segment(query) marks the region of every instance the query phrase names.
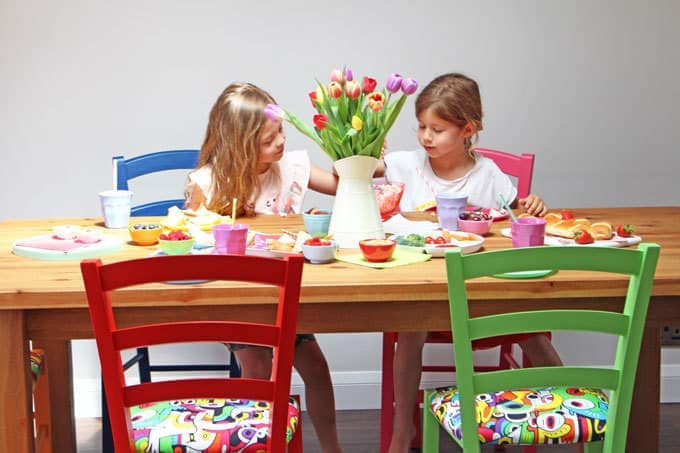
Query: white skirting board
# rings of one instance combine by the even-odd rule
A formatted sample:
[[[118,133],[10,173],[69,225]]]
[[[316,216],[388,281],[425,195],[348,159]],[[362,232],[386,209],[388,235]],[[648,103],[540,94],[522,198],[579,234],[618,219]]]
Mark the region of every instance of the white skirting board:
[[[381,373],[377,371],[353,371],[349,372],[332,372],[337,410],[374,410],[380,408]],[[100,383],[98,379],[79,379],[74,382],[75,418],[92,418],[101,416],[100,391]],[[680,365],[662,365],[661,392],[661,403],[680,403]],[[450,381],[440,374],[436,375],[431,374],[424,376],[422,387],[434,387],[447,385]],[[294,373],[292,387],[292,393],[300,395],[304,401],[304,387],[299,376]]]

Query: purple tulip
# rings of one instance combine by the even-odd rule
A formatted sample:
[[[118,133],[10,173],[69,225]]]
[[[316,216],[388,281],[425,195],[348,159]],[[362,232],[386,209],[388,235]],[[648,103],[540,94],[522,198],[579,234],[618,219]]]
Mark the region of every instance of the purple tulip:
[[[402,82],[402,77],[400,74],[394,73],[389,76],[389,77],[386,83],[386,89],[391,93],[395,93],[400,90]]]
[[[407,95],[411,95],[412,94],[417,90],[418,86],[418,85],[417,81],[411,78],[407,78],[402,80],[401,87],[402,92]]]
[[[351,69],[349,68],[345,68],[344,70],[345,80],[348,81],[352,81],[353,79],[353,74]]]
[[[280,122],[284,117],[285,113],[283,109],[279,106],[274,104],[267,104],[264,109],[264,113],[267,118],[272,121],[276,122]]]

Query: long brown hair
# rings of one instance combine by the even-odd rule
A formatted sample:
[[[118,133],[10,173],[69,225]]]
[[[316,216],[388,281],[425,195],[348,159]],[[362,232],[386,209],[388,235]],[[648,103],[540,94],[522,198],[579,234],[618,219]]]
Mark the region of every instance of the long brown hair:
[[[220,95],[211,110],[208,124],[198,163],[197,168],[210,164],[212,173],[212,182],[210,202],[207,208],[223,215],[231,214],[232,199],[237,198],[238,215],[254,215],[254,200],[259,196],[260,190],[257,168],[261,129],[266,120],[263,108],[270,103],[275,104],[274,98],[265,91],[250,83],[232,83]]]
[[[462,128],[469,123],[473,126],[475,132],[472,138],[465,140],[465,150],[474,158],[472,147],[478,140],[478,132],[483,129],[482,117],[483,117],[481,98],[478,84],[472,79],[460,73],[450,73],[438,76],[423,89],[416,99],[415,108],[417,118],[424,111],[428,109],[444,120],[451,122]]]

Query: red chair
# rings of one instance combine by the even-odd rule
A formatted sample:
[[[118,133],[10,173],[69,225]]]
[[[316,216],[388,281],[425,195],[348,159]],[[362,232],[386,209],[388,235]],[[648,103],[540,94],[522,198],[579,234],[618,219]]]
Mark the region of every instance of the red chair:
[[[99,354],[116,452],[166,451],[227,452],[248,450],[274,452],[285,452],[288,439],[288,452],[302,452],[299,405],[289,397],[303,258],[295,256],[279,259],[250,256],[220,255],[173,255],[132,260],[103,265],[100,260],[85,260],[81,264],[91,319]],[[142,325],[126,328],[117,328],[109,292],[144,283],[203,279],[253,282],[278,287],[279,293],[276,318],[274,324],[220,321],[188,321]],[[120,351],[145,346],[182,342],[210,342],[254,344],[273,347],[273,371],[270,379],[223,378],[198,378],[128,384],[125,379]]]
[[[398,336],[397,332],[384,332],[383,336],[382,369],[380,448],[381,453],[387,453],[392,435],[394,402],[393,365],[395,349]],[[475,148],[477,153],[493,160],[500,169],[505,173],[516,178],[517,194],[518,198],[523,198],[530,194],[532,180],[534,160],[534,154],[526,153],[519,155],[508,153],[503,151],[483,148]],[[504,342],[504,336],[497,339],[487,339],[483,342],[475,342],[474,349],[488,349],[500,346],[499,359],[497,364],[477,367],[481,371],[489,371],[519,367],[513,357],[513,342]],[[425,344],[452,344],[452,336],[450,331],[444,332],[430,332]],[[412,444],[412,448],[420,448],[421,442],[421,411],[418,404],[414,409],[414,420],[416,427],[416,435]],[[450,364],[442,365],[430,365],[423,363],[422,372],[455,372],[455,365]],[[529,366],[529,360],[523,356],[523,366]],[[422,390],[417,401],[422,402]]]

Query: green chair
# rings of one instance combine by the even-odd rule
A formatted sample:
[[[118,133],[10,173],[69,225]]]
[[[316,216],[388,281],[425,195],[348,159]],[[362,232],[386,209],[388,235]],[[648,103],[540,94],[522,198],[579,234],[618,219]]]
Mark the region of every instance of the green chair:
[[[535,247],[501,250],[463,256],[458,250],[447,251],[446,258],[451,320],[457,369],[457,387],[425,391],[423,453],[439,452],[439,426],[443,427],[466,453],[480,452],[480,444],[529,445],[557,443],[585,443],[585,451],[625,452],[628,423],[639,353],[652,285],[660,248],[655,244],[642,244],[636,249],[628,249],[574,246],[568,247]],[[608,272],[630,276],[623,312],[580,309],[542,310],[508,313],[470,318],[465,282],[469,279],[514,271],[527,271],[536,269],[579,270]],[[473,372],[472,341],[481,338],[519,333],[541,331],[586,331],[614,335],[618,338],[614,366],[607,368],[598,368],[570,366],[527,368],[485,372]]]

